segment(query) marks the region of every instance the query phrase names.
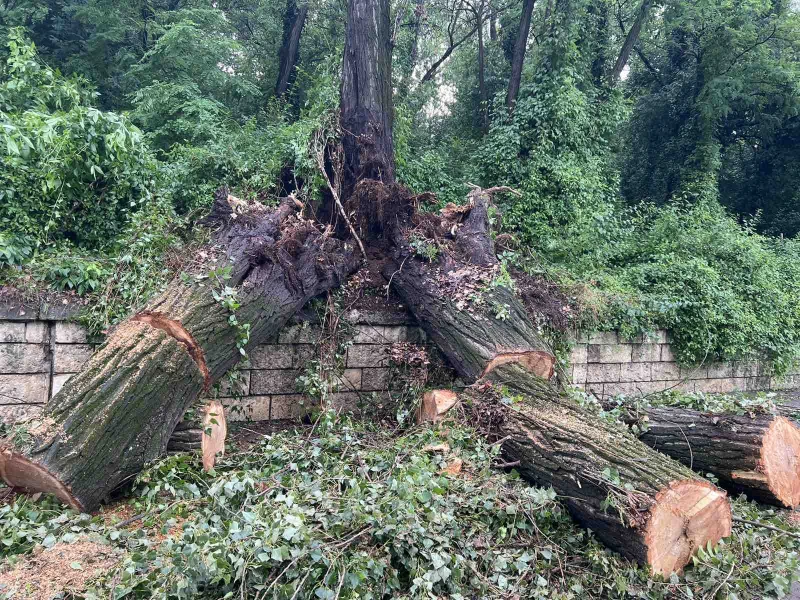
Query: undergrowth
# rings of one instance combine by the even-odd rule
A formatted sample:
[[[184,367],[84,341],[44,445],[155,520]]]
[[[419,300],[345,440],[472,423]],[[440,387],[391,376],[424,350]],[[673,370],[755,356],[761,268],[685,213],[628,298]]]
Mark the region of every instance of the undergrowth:
[[[684,575],[661,580],[605,549],[591,534],[575,525],[553,491],[528,486],[513,473],[502,474],[491,467],[499,449],[484,442],[471,430],[449,425],[438,430],[416,429],[395,435],[325,413],[314,426],[269,436],[248,449],[229,453],[212,473],[202,472],[198,455],[177,454],[158,461],[138,477],[128,509],[143,515],[139,521],[117,528],[112,519],[75,514],[46,499],[35,502],[22,496],[0,509],[0,544],[10,566],[37,547],[88,539],[116,547],[124,554],[119,566],[96,581],[84,598],[444,598],[727,598],[782,598],[797,567],[798,538],[737,522],[733,536],[712,550],[702,549]],[[734,514],[789,529],[788,514],[736,499]]]

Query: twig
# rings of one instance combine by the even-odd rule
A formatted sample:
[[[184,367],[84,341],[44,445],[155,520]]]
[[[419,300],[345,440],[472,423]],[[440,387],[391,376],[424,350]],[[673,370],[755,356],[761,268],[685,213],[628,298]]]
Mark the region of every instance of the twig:
[[[325,179],[333,197],[338,210],[341,216],[344,220],[351,234],[356,241],[365,260],[367,259],[365,248],[346,213],[336,189],[328,175],[324,163],[324,144],[320,148],[318,144],[320,136],[319,130],[315,135],[314,147],[314,152],[318,168]]]
[[[392,281],[393,277],[402,270],[404,264],[408,258],[408,256],[406,256],[403,260],[399,268],[394,272],[392,274],[386,286],[387,292],[387,300],[388,300],[390,292],[390,288]]]
[[[494,463],[492,466],[495,468],[508,468],[518,466],[521,464],[520,460],[516,460],[516,461],[505,462],[499,463]]]
[[[134,516],[119,523],[114,527],[118,528],[122,528],[141,519],[145,517],[148,513],[145,512]]]
[[[678,426],[687,444],[688,450],[689,448],[690,458],[690,470],[693,469],[693,454],[692,450],[691,445],[682,427]]]
[[[736,517],[732,517],[732,521],[738,523],[747,524],[788,535],[795,538],[800,539],[800,534],[785,530],[778,527],[767,524],[760,522],[743,519]]]
[[[715,599],[717,593],[728,580],[731,576],[736,565],[735,562],[731,567],[729,572],[725,578],[714,590],[711,594],[706,597],[710,599]]]

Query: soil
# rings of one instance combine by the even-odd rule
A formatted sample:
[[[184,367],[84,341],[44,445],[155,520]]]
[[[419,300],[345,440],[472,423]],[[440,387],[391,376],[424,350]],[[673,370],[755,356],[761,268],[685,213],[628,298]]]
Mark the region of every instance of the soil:
[[[90,581],[111,570],[120,561],[120,555],[111,547],[84,540],[80,540],[72,544],[60,543],[47,549],[37,548],[33,554],[25,556],[13,566],[0,574],[0,594],[6,595],[14,591],[13,598],[31,600],[50,600],[62,591],[79,592],[85,589]]]

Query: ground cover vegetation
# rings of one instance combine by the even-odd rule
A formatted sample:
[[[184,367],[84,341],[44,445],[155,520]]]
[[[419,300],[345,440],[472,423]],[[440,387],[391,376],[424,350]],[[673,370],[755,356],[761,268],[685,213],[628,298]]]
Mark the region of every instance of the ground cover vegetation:
[[[545,281],[559,289],[560,313],[537,321],[556,348],[564,348],[569,327],[617,329],[629,337],[669,327],[677,357],[685,365],[738,358],[766,358],[779,375],[797,359],[800,348],[797,133],[799,17],[795,7],[779,0],[671,2],[418,0],[392,3],[390,29],[395,174],[423,211],[436,212],[448,203],[463,204],[473,186],[511,188],[494,194],[486,215],[501,262],[465,306],[526,293],[522,281]],[[48,1],[10,0],[0,5],[0,153],[0,284],[18,296],[60,293],[88,299],[84,320],[98,333],[130,316],[178,275],[191,282],[209,278],[206,257],[193,254],[211,235],[200,225],[222,184],[233,196],[274,207],[288,194],[318,212],[341,187],[336,148],[352,134],[338,121],[346,7],[343,3],[262,0]],[[110,544],[120,561],[82,593],[87,597],[391,597],[783,597],[796,570],[797,550],[790,514],[736,500],[734,537],[698,553],[684,576],[662,581],[604,549],[591,534],[574,526],[553,493],[490,470],[500,451],[457,425],[437,431],[383,433],[324,413],[311,431],[271,437],[226,459],[215,473],[203,474],[193,455],[165,458],[139,476],[131,502],[144,528],[64,512],[48,502],[15,498],[0,511],[1,542],[12,568],[32,551],[79,539]],[[409,240],[412,254],[431,266],[448,247],[432,225]],[[707,410],[759,411],[764,402],[740,403],[681,397],[647,401]],[[244,355],[251,324],[237,322],[238,292],[223,281],[216,293],[236,325],[235,348]],[[625,402],[595,408],[589,398],[578,398],[624,431]],[[517,320],[508,302],[491,301],[496,321]],[[620,474],[601,475],[613,486]]]

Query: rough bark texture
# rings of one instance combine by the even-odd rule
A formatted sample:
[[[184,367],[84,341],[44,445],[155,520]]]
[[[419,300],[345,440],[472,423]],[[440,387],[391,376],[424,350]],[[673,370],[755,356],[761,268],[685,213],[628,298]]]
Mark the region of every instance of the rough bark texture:
[[[525,0],[524,2],[519,31],[515,45],[506,100],[506,104],[508,108],[512,108],[515,102],[520,89],[522,72],[524,64],[524,60],[531,23],[535,0]]]
[[[646,19],[652,0],[643,0],[633,24],[628,32],[625,40],[609,77],[609,82],[612,86],[618,80],[640,35],[641,29]]]
[[[212,296],[213,281],[198,278],[188,283],[179,277],[141,312],[116,327],[80,373],[72,377],[44,409],[42,420],[30,429],[27,435],[4,441],[0,459],[0,474],[9,485],[39,491],[51,492],[78,510],[92,511],[110,492],[137,474],[146,463],[164,453],[174,429],[188,408],[239,360],[240,331],[230,325],[231,312]],[[218,260],[201,265],[199,275],[230,265],[230,277],[223,284],[237,291],[239,322],[251,325],[248,347],[259,344],[280,329],[309,299],[340,284],[359,264],[354,249],[322,234],[317,228],[294,215],[294,201],[287,200],[277,209],[249,208],[221,193],[208,223],[219,227],[215,243],[206,253]]]
[[[276,96],[282,96],[286,93],[296,77],[296,67],[299,59],[300,39],[309,7],[305,3],[298,7],[295,0],[287,0],[286,12],[284,16],[284,26],[282,44],[279,54],[279,72],[276,84]]]
[[[393,116],[389,4],[387,0],[348,0],[348,14],[342,74],[341,99],[341,119],[344,153],[343,197],[346,201],[351,195],[357,182],[363,179],[372,179],[387,183],[393,182],[395,169],[392,133]]]
[[[478,68],[479,90],[479,103],[480,101],[479,111],[482,130],[486,133],[489,124],[488,120],[489,108],[488,90],[486,85],[485,66],[484,26],[482,12],[477,15],[478,27]]]
[[[575,519],[591,529],[610,547],[663,573],[681,570],[698,548],[730,534],[731,514],[725,493],[694,474],[691,470],[646,446],[622,428],[601,422],[596,415],[582,409],[557,389],[552,380],[554,357],[512,290],[494,282],[500,274],[489,229],[488,194],[477,189],[470,194],[470,207],[448,207],[441,219],[419,220],[394,229],[395,257],[383,272],[424,329],[467,383],[478,382],[465,395],[476,425],[503,440],[502,451],[513,461],[519,461],[519,471],[530,481],[553,488],[563,497]],[[424,234],[440,241],[440,255],[433,264],[415,257],[406,239]]]
[[[735,492],[742,492],[752,499],[764,503],[793,508],[800,504],[800,429],[785,417],[772,415],[739,416],[723,414],[709,414],[678,408],[651,408],[637,418],[645,432],[638,437],[653,448],[674,458],[700,473],[714,473],[722,486]]]

